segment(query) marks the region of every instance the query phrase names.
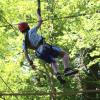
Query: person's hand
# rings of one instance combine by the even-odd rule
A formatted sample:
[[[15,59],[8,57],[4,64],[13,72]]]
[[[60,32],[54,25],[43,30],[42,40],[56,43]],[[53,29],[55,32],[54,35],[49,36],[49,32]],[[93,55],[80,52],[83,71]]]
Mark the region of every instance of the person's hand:
[[[31,67],[33,68],[31,69],[35,69],[36,66],[34,65],[32,60],[30,60],[30,62],[29,62]]]
[[[29,62],[31,67],[33,68],[31,69],[35,69],[36,67],[33,63],[33,61],[31,59],[30,62]]]
[[[31,66],[33,70],[36,69],[36,66],[32,64]]]
[[[29,60],[29,64],[32,65],[33,65],[33,61],[31,60]]]

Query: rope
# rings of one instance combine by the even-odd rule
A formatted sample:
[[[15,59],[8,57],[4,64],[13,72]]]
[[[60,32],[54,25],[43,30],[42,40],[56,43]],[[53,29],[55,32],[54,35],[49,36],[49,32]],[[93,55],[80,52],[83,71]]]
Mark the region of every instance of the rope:
[[[40,0],[37,0],[38,4],[38,13],[41,17],[41,7]]]
[[[15,92],[17,93],[12,93],[0,92],[0,96],[26,96],[33,95],[37,96],[48,95],[55,94],[51,92],[42,92],[44,91],[40,92],[38,91],[36,92],[25,92],[19,93]],[[73,95],[85,93],[100,93],[100,89],[96,90],[86,90],[76,91],[72,91],[60,92],[56,92],[56,95]]]
[[[58,20],[63,19],[76,18],[77,17],[89,15],[90,13],[88,14],[86,13],[82,14],[80,14],[67,16],[55,18],[45,19],[44,18],[43,23],[44,21],[53,20]],[[17,24],[10,24],[10,23],[6,25],[1,25],[0,27],[6,27],[10,25],[10,26],[13,25],[19,25]],[[33,18],[34,22],[39,22],[37,21],[34,19]],[[31,22],[27,22],[31,24],[32,23],[33,23],[33,21]],[[95,13],[91,13],[92,14],[98,13],[96,11]]]
[[[36,0],[38,1],[38,8],[42,8],[40,6],[40,0]]]

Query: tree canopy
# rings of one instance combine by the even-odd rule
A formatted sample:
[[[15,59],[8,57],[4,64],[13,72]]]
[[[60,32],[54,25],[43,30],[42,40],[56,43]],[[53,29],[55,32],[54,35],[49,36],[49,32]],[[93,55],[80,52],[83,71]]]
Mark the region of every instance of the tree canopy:
[[[76,95],[73,95],[73,91],[88,90],[93,90],[100,89],[100,0],[41,0],[41,14],[43,21],[43,23],[39,32],[45,38],[48,43],[56,45],[62,48],[69,53],[70,59],[70,65],[72,68],[76,68],[80,70],[77,76],[71,77],[66,77],[67,84],[63,88],[55,77],[51,69],[50,65],[46,64],[42,61],[38,59],[32,51],[30,51],[32,57],[34,62],[37,66],[37,70],[32,70],[27,61],[22,50],[22,45],[23,35],[18,30],[17,26],[19,22],[25,21],[29,23],[30,27],[32,27],[36,25],[38,21],[37,16],[37,0],[0,0],[0,56],[0,100],[53,100],[57,99],[58,100],[90,100],[94,99],[95,100],[99,100],[100,96],[100,93],[93,93],[92,95],[87,93],[87,94],[83,93],[79,94],[78,92],[74,93]],[[2,93],[27,93],[25,94],[32,93],[36,95],[18,96],[2,95]],[[59,59],[58,64],[61,72],[63,73],[63,65]],[[60,93],[64,93],[63,92],[67,95],[61,95],[63,94],[56,95],[56,93]],[[46,93],[43,95],[38,95],[35,93],[41,93],[39,94]],[[72,91],[68,96],[67,91]],[[49,92],[52,94],[44,95]]]

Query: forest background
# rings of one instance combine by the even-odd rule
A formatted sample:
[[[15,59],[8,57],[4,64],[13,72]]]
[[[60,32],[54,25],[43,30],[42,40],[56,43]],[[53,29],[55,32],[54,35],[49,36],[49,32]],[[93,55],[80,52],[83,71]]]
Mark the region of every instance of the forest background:
[[[32,57],[34,62],[37,67],[37,70],[32,70],[25,58],[22,48],[23,35],[18,31],[17,24],[22,21],[28,22],[31,27],[37,24],[38,19],[37,18],[37,0],[0,0],[0,100],[57,100],[100,100],[100,91],[96,91],[100,88],[100,0],[41,0],[41,12],[43,23],[39,32],[45,38],[48,43],[53,44],[59,46],[69,53],[70,59],[70,67],[79,69],[79,73],[73,77],[64,77],[67,82],[65,86],[62,86],[55,77],[49,65],[42,61],[38,59],[32,51],[30,51]],[[61,73],[63,73],[63,65],[60,59],[58,59],[58,63]],[[20,95],[14,95],[14,93],[18,93]]]

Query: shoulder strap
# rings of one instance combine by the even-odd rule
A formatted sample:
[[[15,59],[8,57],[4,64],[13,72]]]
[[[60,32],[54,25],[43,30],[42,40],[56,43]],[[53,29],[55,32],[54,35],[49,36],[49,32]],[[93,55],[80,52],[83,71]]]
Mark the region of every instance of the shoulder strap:
[[[25,40],[25,44],[26,48],[30,47],[31,44],[30,43],[28,38],[28,34],[26,33],[24,40],[25,38],[24,42]]]

